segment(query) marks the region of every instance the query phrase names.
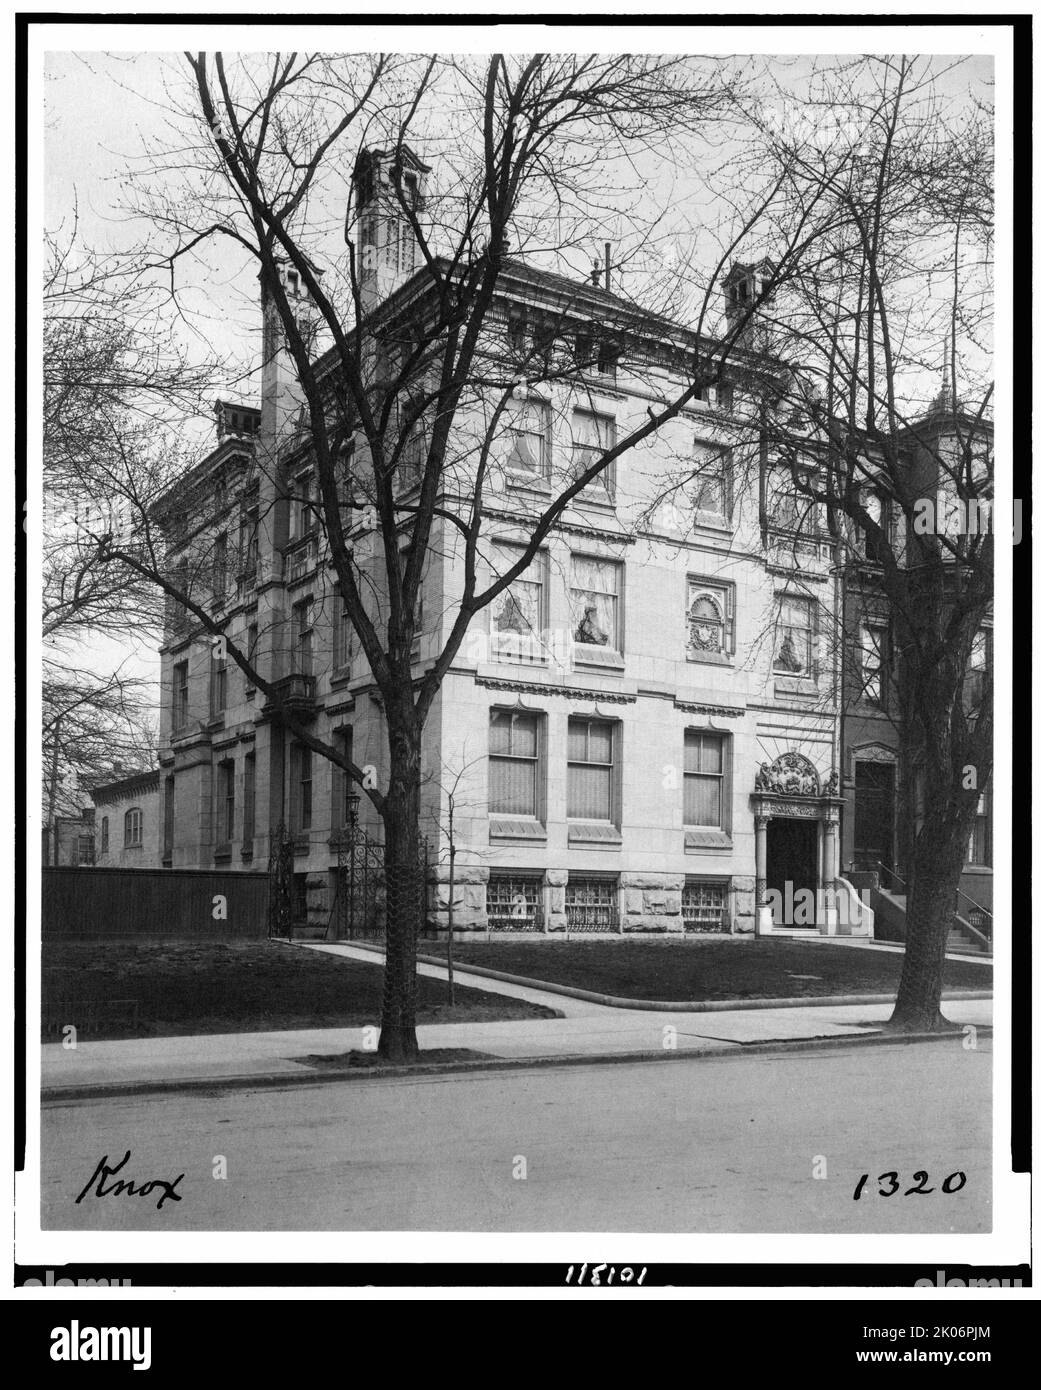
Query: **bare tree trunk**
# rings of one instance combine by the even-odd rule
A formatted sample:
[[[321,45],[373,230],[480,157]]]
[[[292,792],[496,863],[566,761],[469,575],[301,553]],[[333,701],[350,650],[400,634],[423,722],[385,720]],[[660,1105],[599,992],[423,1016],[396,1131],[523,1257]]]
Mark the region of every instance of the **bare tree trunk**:
[[[378,1055],[393,1063],[414,1060],[419,1054],[415,1020],[417,993],[416,956],[418,935],[422,920],[425,886],[419,832],[421,734],[418,729],[391,729],[391,782],[382,811],[385,831],[386,921],[386,946],[382,1014]],[[388,722],[395,721],[394,713],[388,709]]]
[[[909,887],[905,959],[894,1011],[887,1025],[890,1030],[904,1032],[930,1032],[952,1027],[941,1011],[943,971],[947,938],[956,913],[957,894],[968,838],[968,829],[959,824],[956,815],[936,816],[920,835],[914,878]]]

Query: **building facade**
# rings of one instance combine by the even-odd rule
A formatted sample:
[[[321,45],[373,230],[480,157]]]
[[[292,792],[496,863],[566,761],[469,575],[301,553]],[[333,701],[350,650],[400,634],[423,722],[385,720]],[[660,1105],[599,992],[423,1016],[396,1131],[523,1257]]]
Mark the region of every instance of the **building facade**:
[[[842,798],[841,647],[834,636],[843,598],[831,540],[802,533],[782,505],[764,505],[756,423],[757,394],[770,365],[761,342],[732,354],[726,376],[573,501],[522,578],[477,615],[434,703],[423,736],[423,829],[427,839],[430,931],[449,925],[448,858],[454,859],[452,923],[457,931],[546,933],[871,932],[871,913],[839,869]],[[302,403],[269,292],[262,287],[264,358],[260,406],[218,403],[218,445],[166,498],[159,512],[179,579],[322,741],[341,747],[380,784],[388,766],[382,702],[339,599],[320,520]],[[157,783],[160,863],[181,867],[261,868],[290,859],[295,923],[336,935],[357,900],[358,853],[379,844],[376,814],[334,765],[294,739],[226,651],[184,611],[171,604],[162,653],[161,755]],[[486,350],[489,361],[529,350],[547,330],[573,354],[574,372],[513,389],[488,479],[481,579],[502,574],[560,482],[678,392],[703,344],[595,283],[579,283],[511,259],[504,268]],[[361,281],[367,326],[421,319],[429,282],[387,188],[389,155],[369,151],[355,173],[361,227],[376,252]],[[421,673],[441,651],[462,597],[461,534],[447,521],[434,522],[414,662]],[[763,264],[733,267],[724,286],[726,315],[740,314],[766,271]],[[380,584],[373,534],[360,517],[352,542],[357,566]],[[281,266],[281,286],[303,323],[311,311],[296,274]],[[409,155],[405,171],[419,199],[427,167]],[[678,494],[662,485],[673,473],[694,482]],[[458,429],[482,428],[476,404]],[[365,469],[360,447],[349,466]]]
[[[93,788],[96,862],[97,867],[158,868],[162,863],[163,820],[160,799],[160,772],[154,770],[136,774]]]

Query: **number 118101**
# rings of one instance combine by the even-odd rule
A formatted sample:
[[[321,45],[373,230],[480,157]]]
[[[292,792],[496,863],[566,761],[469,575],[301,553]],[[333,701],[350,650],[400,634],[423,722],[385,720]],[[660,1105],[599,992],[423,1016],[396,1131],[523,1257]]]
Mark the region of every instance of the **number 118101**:
[[[878,1196],[891,1197],[901,1190],[899,1175],[893,1170],[878,1175]],[[924,1185],[929,1181],[929,1173],[923,1170],[913,1173],[912,1185],[903,1189],[903,1195],[927,1195],[935,1192],[937,1188]],[[946,1194],[953,1194],[961,1190],[966,1184],[966,1174],[961,1171],[955,1171],[943,1179],[939,1190]],[[859,1200],[871,1175],[866,1173],[861,1175],[853,1194],[853,1200]]]

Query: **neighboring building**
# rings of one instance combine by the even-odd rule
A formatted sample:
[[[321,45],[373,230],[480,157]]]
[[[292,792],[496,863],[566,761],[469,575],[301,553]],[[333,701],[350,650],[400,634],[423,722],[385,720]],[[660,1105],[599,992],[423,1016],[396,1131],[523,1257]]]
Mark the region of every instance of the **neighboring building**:
[[[478,617],[431,710],[424,737],[424,828],[431,845],[430,925],[447,925],[446,794],[455,789],[456,929],[600,933],[770,931],[782,921],[804,931],[871,931],[853,886],[839,878],[840,658],[833,636],[838,593],[831,540],[823,533],[789,545],[790,515],[739,486],[756,392],[770,365],[756,342],[728,360],[728,378],[647,446],[619,459],[609,477],[570,507],[529,572]],[[346,621],[310,500],[315,488],[299,393],[268,293],[262,293],[265,350],[260,407],[219,405],[217,447],[166,497],[158,513],[181,577],[325,741],[337,740],[379,776],[387,766],[385,726],[376,687]],[[162,650],[161,861],[171,866],[263,868],[280,853],[284,826],[293,863],[296,920],[324,927],[346,891],[345,842],[378,837],[376,816],[332,765],[293,740],[215,642],[171,606]],[[598,284],[572,281],[513,259],[503,269],[489,354],[520,352],[552,323],[554,341],[568,341],[577,364],[571,380],[515,393],[485,510],[487,578],[512,553],[524,518],[550,495],[551,483],[674,393],[691,366],[694,335],[645,313]],[[361,283],[368,334],[422,320],[432,287],[387,190],[387,155],[373,150],[360,159],[355,178],[362,240],[377,250]],[[414,647],[418,671],[440,650],[459,600],[458,532],[439,521],[423,583],[423,630]],[[698,462],[699,494],[683,513],[667,505],[645,515],[666,459]],[[733,267],[725,285],[727,313],[739,315],[770,263]],[[281,283],[303,319],[310,308],[292,269],[280,269]],[[406,184],[419,199],[427,168],[406,152]],[[362,521],[352,535],[362,567],[370,544]],[[366,468],[360,446],[348,468]]]
[[[844,571],[844,628],[846,636],[842,783],[843,799],[842,870],[860,884],[864,874],[877,875],[878,886],[903,904],[907,838],[913,833],[921,802],[915,767],[903,766],[899,747],[899,715],[892,685],[894,674],[888,605],[872,555],[861,546]],[[966,445],[986,456],[993,447],[990,421],[953,410],[946,382],[930,410],[905,431],[901,441],[909,477],[914,478],[914,495],[933,502],[940,527],[953,537],[960,525],[990,528],[990,500],[982,499],[978,517],[957,518],[945,469],[956,473]],[[966,926],[990,936],[992,900],[991,790],[981,793],[976,825],[961,879],[957,927],[967,943],[975,936]],[[915,537],[907,535],[904,519],[880,496],[874,498],[873,515],[883,526],[899,559],[913,564]],[[989,619],[983,626],[972,649],[972,676],[966,686],[966,699],[973,705],[992,669],[992,633]],[[990,464],[981,460],[976,479],[990,475]]]
[[[93,809],[88,807],[83,809],[78,817],[56,817],[51,827],[44,829],[42,837],[42,861],[44,866],[91,866],[95,861],[95,826]]]
[[[98,867],[152,868],[161,867],[162,820],[160,800],[160,771],[155,770],[132,775],[93,789],[96,848],[95,862]]]

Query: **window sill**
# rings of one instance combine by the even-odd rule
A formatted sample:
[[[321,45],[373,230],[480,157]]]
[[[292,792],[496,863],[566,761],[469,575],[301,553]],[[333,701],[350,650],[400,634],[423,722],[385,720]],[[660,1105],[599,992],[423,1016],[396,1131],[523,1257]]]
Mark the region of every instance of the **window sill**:
[[[688,648],[686,659],[688,663],[732,666],[734,662],[734,655],[730,652],[717,652],[705,651],[691,652]]]
[[[539,820],[516,817],[500,817],[492,816],[489,825],[489,838],[494,839],[529,842],[534,841],[545,842],[547,837],[545,826]]]
[[[337,688],[347,684],[351,679],[351,671],[350,667],[343,667],[335,668],[330,675],[329,680],[330,687]]]
[[[774,678],[774,695],[791,695],[816,698],[819,692],[816,680],[811,678],[802,679],[797,677],[779,675],[775,673]]]
[[[721,850],[728,851],[732,850],[733,846],[730,834],[719,829],[701,828],[685,828],[684,835],[684,848],[686,853],[693,853],[717,851]]]
[[[232,847],[230,843],[226,843],[216,847],[213,853],[214,862],[230,862],[232,855]]]
[[[507,487],[513,490],[525,491],[544,496],[550,495],[552,489],[549,481],[546,477],[536,474],[507,471]]]
[[[161,861],[163,868],[168,868],[173,866],[173,859],[172,855],[164,855]]]
[[[576,642],[574,648],[574,663],[576,667],[581,666],[616,669],[620,671],[624,670],[625,663],[623,654],[614,648],[599,648]]]
[[[597,822],[579,822],[568,825],[568,844],[584,844],[594,848],[617,849],[621,847],[622,837],[620,830],[612,824]]]

